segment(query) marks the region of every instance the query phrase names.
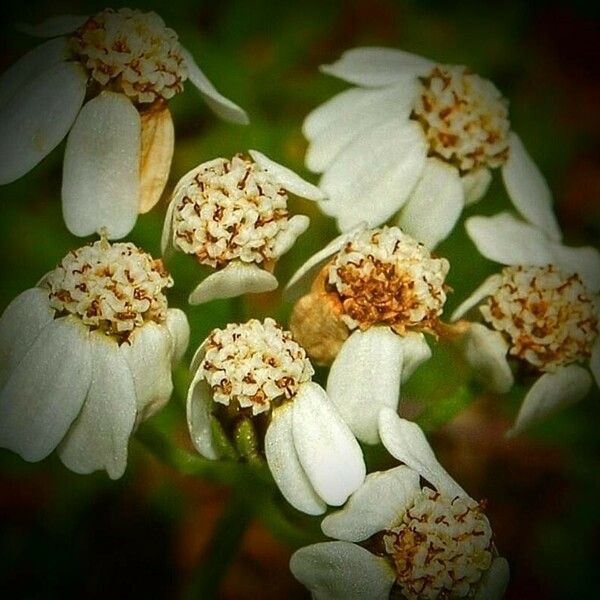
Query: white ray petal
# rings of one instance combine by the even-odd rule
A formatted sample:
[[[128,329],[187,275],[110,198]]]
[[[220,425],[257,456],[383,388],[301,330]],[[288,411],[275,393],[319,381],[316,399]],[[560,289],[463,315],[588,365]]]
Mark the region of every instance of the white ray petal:
[[[161,235],[161,252],[164,256],[173,246],[172,242],[173,232],[172,225],[173,227],[173,215],[175,207],[176,202],[175,200],[171,200],[168,205]]]
[[[560,241],[562,234],[553,211],[551,193],[547,183],[538,168],[529,155],[520,139],[515,133],[511,133],[510,140],[509,157],[502,169],[502,174],[507,191],[515,207],[527,221],[544,231],[553,241]]]
[[[379,431],[383,444],[391,455],[411,468],[416,471],[439,490],[452,496],[467,496],[466,492],[460,487],[438,462],[426,438],[418,425],[401,418],[392,410],[388,408],[383,408],[380,413],[379,420]]]
[[[292,430],[292,407],[289,403],[274,410],[271,422],[265,435],[264,446],[266,458],[269,468],[278,487],[285,499],[298,510],[311,515],[319,515],[325,512],[326,505],[313,488],[299,460],[295,449]]]
[[[568,273],[578,273],[589,292],[596,294],[600,289],[600,253],[596,248],[588,246],[574,248],[565,246],[558,244],[551,244],[551,250],[554,256],[553,263]]]
[[[321,65],[320,70],[325,73],[355,84],[369,87],[386,86],[394,83],[406,75],[412,75],[416,76],[425,75],[436,65],[427,59],[413,54],[395,49],[378,47],[358,47],[347,51],[335,62],[329,65]]]
[[[307,230],[310,224],[310,219],[304,215],[294,215],[289,220],[286,229],[279,234],[274,243],[272,249],[275,256],[279,257],[289,251],[299,236]]]
[[[374,227],[384,222],[400,209],[407,200],[421,176],[426,161],[427,145],[421,126],[415,122],[398,119],[391,119],[365,132],[356,138],[341,151],[322,177],[320,186],[329,197],[328,201],[319,205],[324,213],[336,218],[341,231],[347,231],[363,221]]]
[[[432,351],[426,341],[425,336],[421,333],[412,333],[402,336],[402,351],[403,357],[401,383],[405,383],[421,364],[430,359],[432,355]]]
[[[62,190],[63,214],[68,229],[77,236],[86,236],[106,228],[109,239],[120,238],[128,234],[136,222],[139,204],[140,178],[141,121],[137,110],[125,95],[111,92],[104,92],[84,105],[68,137],[65,153]]]
[[[117,342],[101,333],[93,332],[90,336],[92,367],[91,383],[81,411],[58,448],[60,459],[69,469],[77,473],[86,474],[98,470],[106,470],[111,479],[118,479],[123,475],[127,462],[128,441],[136,419],[136,394],[133,377],[123,356],[119,351]]]
[[[464,192],[458,170],[454,167],[436,158],[428,158],[426,162],[420,179],[407,202],[400,212],[396,221],[397,225],[414,238],[432,249],[449,235],[459,218],[464,206]]]
[[[293,430],[294,444],[301,464],[307,476],[318,495],[328,504],[338,506],[344,503],[350,494],[358,488],[364,480],[366,472],[361,449],[356,440],[327,396],[324,390],[315,383],[308,382],[301,385],[293,401]]]
[[[378,557],[358,545],[346,542],[332,541],[303,547],[293,554],[290,561],[290,569],[295,578],[301,582],[310,592],[314,600],[388,600],[396,577],[392,568],[384,558]]]
[[[17,29],[34,37],[48,38],[65,35],[73,32],[84,24],[90,18],[86,15],[78,15],[64,14],[52,16],[34,25],[24,23],[17,26]]]
[[[496,557],[488,571],[484,574],[482,578],[475,596],[475,600],[502,600],[508,584],[510,573],[509,565],[506,559],[502,557]]]
[[[190,334],[190,326],[186,315],[182,310],[175,308],[168,308],[165,324],[169,331],[171,338],[171,362],[174,366],[182,359],[188,347]]]
[[[590,360],[590,369],[594,377],[597,387],[600,388],[600,334],[596,340],[592,348],[592,352]]]
[[[187,400],[187,419],[188,427],[193,444],[200,454],[206,458],[213,459],[219,458],[212,438],[211,415],[211,406],[212,400],[210,390],[208,385],[202,377],[202,372],[198,370],[193,380],[188,391]]]
[[[248,124],[249,120],[245,111],[241,108],[218,92],[196,63],[190,52],[181,46],[182,54],[188,69],[189,79],[198,90],[211,110],[218,116],[224,120],[239,124]]]
[[[403,513],[414,504],[416,494],[420,492],[419,473],[405,466],[401,466],[382,472],[377,472],[367,475],[363,485],[352,494],[343,508],[325,517],[321,525],[322,530],[328,537],[351,542],[362,542],[376,533],[390,528],[398,523]]]
[[[206,352],[206,345],[209,338],[205,338],[196,351],[193,356],[192,360],[190,364],[190,372],[195,373],[199,368],[205,356]]]
[[[461,183],[463,187],[465,203],[466,207],[477,202],[484,196],[487,191],[492,180],[492,175],[490,170],[485,167],[481,167],[462,176],[461,177]]]
[[[8,448],[21,455],[25,460],[33,462],[43,459],[56,447],[79,412],[86,396],[91,380],[91,351],[89,341],[89,331],[76,317],[67,317],[52,321],[45,327],[9,377],[0,394],[0,446]]]
[[[451,317],[451,321],[455,321],[459,319],[471,309],[482,301],[486,297],[495,293],[502,283],[502,276],[499,274],[494,274],[486,279],[464,302],[460,304],[458,308],[454,311]]]
[[[201,304],[216,299],[230,298],[248,293],[261,293],[271,291],[277,288],[278,284],[277,279],[269,272],[253,263],[243,263],[239,261],[232,261],[225,267],[216,271],[204,279],[192,292],[189,297],[189,303],[193,305]]]
[[[535,382],[526,395],[521,406],[513,427],[507,432],[507,436],[512,437],[520,434],[533,424],[540,421],[562,409],[577,402],[586,396],[592,384],[592,378],[586,369],[574,364],[559,368],[553,373],[545,373]]]
[[[365,331],[355,330],[342,346],[331,367],[327,383],[327,394],[337,408],[345,422],[360,441],[371,444],[379,443],[378,426],[379,411],[384,407],[397,408],[400,392],[403,358],[403,338],[392,331],[386,326],[374,326]]]
[[[5,184],[16,180],[34,167],[53,149],[59,144],[73,124],[84,100],[87,78],[81,65],[75,63],[59,62],[19,88],[17,92],[3,104],[0,110],[0,184]]]
[[[311,200],[325,200],[326,196],[323,191],[316,186],[306,181],[290,169],[275,162],[259,151],[253,150],[249,150],[249,154],[257,165],[264,171],[270,174],[275,181],[279,185],[289,192],[297,196]]]

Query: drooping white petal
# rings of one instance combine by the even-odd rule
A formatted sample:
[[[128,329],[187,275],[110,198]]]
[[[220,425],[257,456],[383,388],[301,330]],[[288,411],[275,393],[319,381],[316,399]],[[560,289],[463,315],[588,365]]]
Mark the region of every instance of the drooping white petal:
[[[120,238],[128,234],[136,222],[139,206],[140,174],[141,124],[139,113],[125,95],[112,92],[104,92],[84,105],[68,137],[65,153],[62,185],[63,215],[68,229],[77,236],[86,236],[106,228],[109,239]]]
[[[297,238],[306,231],[310,224],[310,219],[304,215],[294,215],[289,220],[286,229],[280,233],[273,245],[273,252],[275,256],[281,256],[291,249]]]
[[[553,373],[544,373],[533,385],[526,395],[521,406],[514,425],[506,435],[513,437],[521,433],[535,423],[540,421],[562,409],[581,400],[588,392],[592,384],[592,378],[586,369],[574,364],[559,368]]]
[[[54,311],[49,305],[48,292],[36,287],[25,291],[15,298],[5,310],[0,321],[0,388],[4,385],[13,370],[17,368],[22,359],[45,327],[53,320]]]
[[[67,38],[57,38],[45,42],[37,46],[24,55],[6,70],[0,77],[0,107],[13,97],[22,87],[58,63],[64,61],[67,56],[68,46]]]
[[[275,162],[259,151],[253,150],[249,150],[249,154],[257,165],[264,171],[270,174],[277,183],[283,188],[289,192],[297,196],[311,200],[324,200],[326,196],[323,191],[316,186],[306,181],[290,169]]]
[[[467,496],[466,492],[459,486],[438,462],[428,442],[419,426],[415,423],[400,418],[392,409],[383,408],[379,416],[379,431],[383,445],[398,460],[406,464],[410,468],[416,471],[439,490],[453,496]]]
[[[368,130],[356,138],[340,152],[322,177],[320,186],[329,197],[328,201],[319,205],[324,213],[336,218],[340,230],[347,231],[363,221],[374,227],[384,222],[400,209],[407,200],[420,177],[426,162],[427,146],[422,128],[418,123],[394,118]]]
[[[466,220],[465,226],[468,234],[481,254],[491,260],[506,265],[530,265],[537,266],[551,264],[553,256],[549,242],[544,232],[515,218],[511,214],[504,212],[491,217],[474,216]]]
[[[331,367],[327,383],[327,394],[348,426],[360,441],[371,444],[379,443],[378,422],[379,411],[384,407],[396,408],[399,400],[403,358],[403,338],[395,333],[388,326],[375,326],[363,331],[358,329],[352,333],[342,346]]]
[[[156,323],[150,322],[132,332],[127,342],[121,345],[118,350],[131,374],[135,388],[135,398],[138,415],[136,419],[138,423],[146,419],[163,407],[170,398],[173,388],[171,377],[171,365],[172,343],[171,337],[167,328]]]
[[[502,600],[508,584],[510,573],[509,565],[506,559],[502,557],[496,557],[488,571],[484,574],[482,578],[475,596],[475,600]]]
[[[207,302],[216,299],[230,298],[248,293],[259,293],[271,291],[277,288],[278,284],[277,279],[269,272],[253,263],[243,263],[239,261],[232,261],[224,268],[216,271],[204,279],[191,293],[188,300],[190,304],[195,305]]]
[[[317,130],[319,132],[311,136],[305,133],[310,142],[306,154],[306,165],[311,171],[322,172],[327,168],[343,148],[361,133],[385,121],[395,118],[407,120],[410,114],[420,87],[419,81],[414,77],[409,75],[400,83],[387,88],[370,89],[354,88],[343,92],[315,110],[305,122],[305,131]],[[345,96],[350,100],[336,101],[339,96]],[[317,113],[317,119],[310,119],[313,113]]]
[[[185,314],[182,310],[175,308],[169,308],[167,313],[165,325],[169,331],[171,338],[171,361],[173,365],[179,362],[185,353],[189,344],[190,328],[188,320]]]
[[[91,332],[90,339],[92,362],[91,384],[81,410],[58,449],[61,460],[69,469],[77,473],[86,474],[98,470],[106,470],[111,479],[117,479],[122,476],[126,468],[128,443],[136,418],[136,391],[132,374],[115,340],[100,333]]]
[[[205,338],[195,352],[193,356],[192,360],[190,364],[190,372],[195,373],[199,369],[202,362],[205,356],[206,352],[206,344],[209,338]]]
[[[558,244],[552,244],[551,250],[554,256],[554,264],[562,269],[567,273],[576,273],[580,276],[588,291],[595,294],[600,290],[600,253],[596,248],[588,246],[574,248],[565,246]]]
[[[402,347],[403,359],[402,366],[401,383],[405,383],[419,366],[424,362],[430,359],[432,355],[432,351],[426,341],[425,336],[421,333],[412,333],[402,336]]]
[[[464,195],[465,205],[468,206],[477,202],[484,196],[487,191],[492,180],[492,175],[489,169],[485,167],[481,167],[477,169],[469,172],[461,177],[461,183],[463,187]]]
[[[384,472],[377,472],[367,475],[363,485],[356,490],[342,509],[327,516],[323,519],[321,526],[322,530],[328,537],[351,542],[362,542],[376,533],[388,529],[397,524],[401,515],[414,504],[415,496],[420,490],[419,480],[420,476],[417,472],[405,466],[401,466]]]
[[[168,205],[161,235],[161,251],[164,256],[172,246],[172,241],[173,231],[172,227],[173,219],[173,215],[176,203],[175,200],[171,200]]]
[[[393,569],[384,558],[378,557],[358,545],[346,542],[332,541],[303,547],[293,554],[290,561],[290,569],[295,578],[301,582],[310,592],[314,600],[388,600],[391,590],[396,578]]]
[[[187,419],[188,427],[193,444],[200,454],[206,458],[213,459],[218,458],[218,454],[212,439],[211,420],[211,414],[210,409],[212,400],[210,390],[208,385],[202,377],[202,371],[198,371],[195,375],[188,391],[187,400]]]
[[[89,17],[85,15],[78,15],[64,14],[50,17],[34,25],[26,24],[19,24],[17,28],[21,31],[35,37],[47,38],[65,35],[73,32],[80,27],[87,21]]]
[[[15,94],[3,104],[0,110],[0,184],[5,184],[16,180],[34,167],[53,149],[59,144],[73,124],[84,100],[87,78],[82,67],[75,63],[59,62],[21,86]]]
[[[434,68],[434,63],[422,57],[395,49],[378,47],[359,47],[347,51],[335,62],[329,65],[321,65],[320,70],[325,73],[355,84],[370,87],[384,86],[392,84],[406,75],[412,75],[416,76],[425,75]]]
[[[294,444],[301,464],[307,476],[318,495],[328,504],[338,506],[344,503],[350,494],[356,490],[364,480],[366,471],[361,449],[356,440],[321,387],[314,382],[306,382],[300,386],[293,402],[293,432]]]
[[[89,341],[89,331],[75,316],[52,320],[43,330],[8,378],[0,394],[0,446],[11,449],[27,461],[35,462],[44,458],[56,447],[79,412],[86,396],[91,380],[91,351]]]
[[[539,170],[529,155],[520,139],[515,133],[510,133],[510,139],[509,156],[502,169],[503,178],[508,193],[515,207],[526,220],[546,233],[551,240],[560,241],[562,235],[552,208],[552,196],[547,183]]]
[[[187,67],[190,80],[200,93],[211,110],[221,118],[227,121],[240,124],[249,124],[249,119],[245,111],[230,100],[220,94],[198,66],[190,52],[181,46],[181,51]]]
[[[436,158],[428,158],[426,162],[420,179],[407,202],[400,212],[396,222],[405,232],[432,249],[449,235],[459,218],[464,206],[464,192],[458,170],[454,167]]]
[[[474,376],[484,384],[486,388],[495,393],[502,394],[510,390],[514,382],[513,374],[507,361],[509,345],[501,333],[490,329],[479,323],[471,323],[462,340],[466,359],[472,368]]]
[[[486,297],[495,293],[502,283],[502,276],[499,274],[494,274],[486,279],[453,313],[451,317],[451,321],[455,321],[459,319],[471,309],[482,301]]]
[[[266,459],[270,470],[279,489],[287,501],[298,510],[311,515],[319,515],[325,512],[326,506],[322,499],[318,496],[305,473],[298,458],[294,444],[292,429],[292,407],[290,403],[277,408],[273,412],[272,419],[265,436],[264,445]]]
[[[597,387],[600,388],[600,336],[598,336],[592,348],[592,352],[590,360],[590,369],[594,377]]]

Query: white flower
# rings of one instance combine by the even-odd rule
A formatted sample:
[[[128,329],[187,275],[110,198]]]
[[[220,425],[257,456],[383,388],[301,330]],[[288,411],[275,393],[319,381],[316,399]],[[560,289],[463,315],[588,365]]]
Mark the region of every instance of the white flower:
[[[552,209],[550,191],[517,135],[511,132],[506,101],[492,83],[472,73],[464,66],[438,65],[424,58],[393,49],[372,47],[348,50],[337,62],[322,67],[322,71],[359,86],[342,92],[312,112],[305,120],[303,130],[309,141],[306,163],[311,170],[323,173],[320,185],[330,198],[329,203],[320,205],[325,213],[336,218],[340,231],[347,231],[363,220],[373,226],[385,223],[399,211],[396,222],[402,229],[431,248],[449,235],[466,204],[476,202],[484,195],[491,180],[491,169],[501,167],[506,188],[515,206],[527,220],[544,230],[553,240],[561,237]]]
[[[245,112],[217,92],[179,41],[176,33],[155,13],[122,8],[117,11],[106,9],[91,17],[66,15],[52,18],[27,30],[35,36],[53,38],[29,52],[0,77],[0,184],[9,183],[21,177],[41,161],[68,134],[64,160],[62,195],[64,219],[69,230],[77,236],[86,236],[105,228],[109,238],[122,238],[134,227],[138,213],[148,212],[158,200],[167,181],[173,152],[174,132],[167,100],[183,89],[183,82],[188,78],[197,87],[207,103],[221,118],[240,123],[248,122]]]
[[[192,362],[194,377],[188,393],[187,408],[188,424],[192,440],[199,453],[210,459],[219,458],[219,452],[213,432],[217,420],[235,428],[245,421],[254,429],[264,431],[264,453],[272,475],[286,500],[296,508],[310,514],[322,514],[328,504],[340,506],[365,478],[365,467],[360,447],[322,388],[311,381],[313,369],[303,349],[271,319],[261,322],[254,319],[244,324],[230,324],[224,329],[215,329],[199,348]]]
[[[171,365],[181,357],[188,343],[189,327],[183,311],[168,308],[163,289],[172,285],[172,280],[159,262],[130,243],[109,244],[105,239],[72,252],[35,287],[22,293],[6,309],[0,321],[0,446],[11,449],[28,461],[40,461],[56,448],[63,463],[78,474],[105,468],[111,478],[119,478],[126,468],[128,439],[138,423],[152,415],[168,401],[172,390]]]
[[[313,200],[325,198],[321,191],[288,169],[272,161],[260,152],[249,150],[253,161],[236,154],[231,160],[219,158],[203,163],[186,174],[177,184],[165,218],[162,240],[163,253],[172,248],[195,256],[199,263],[217,270],[205,278],[189,296],[190,303],[198,304],[215,299],[274,290],[279,285],[272,271],[277,260],[290,249],[296,239],[309,225],[309,217],[302,215],[289,216],[286,191]]]
[[[397,408],[401,384],[432,354],[422,332],[435,333],[446,298],[444,281],[449,269],[448,260],[432,257],[426,248],[398,228],[366,229],[362,227],[339,237],[305,263],[288,284],[289,295],[298,296],[307,282],[314,282],[310,293],[300,298],[292,313],[291,328],[294,335],[316,361],[325,364],[332,362],[327,384],[328,394],[358,439],[367,443],[378,443],[377,421],[379,410],[385,406]]]
[[[381,438],[388,451],[405,465],[382,472],[371,473],[343,509],[327,516],[322,523],[323,533],[339,541],[314,544],[300,549],[291,558],[290,567],[294,576],[310,590],[316,600],[384,600],[400,597],[410,600],[445,598],[469,598],[493,600],[502,598],[509,579],[508,562],[499,556],[493,542],[491,527],[481,505],[468,496],[438,463],[424,435],[417,425],[399,418],[392,409],[383,409],[380,415]],[[423,487],[420,482],[421,477],[427,481]]]
[[[569,248],[547,240],[545,234],[505,213],[489,218],[476,217],[467,221],[467,229],[479,250],[487,257],[507,265],[500,274],[491,275],[455,312],[451,318],[458,319],[478,304],[484,323],[471,323],[463,341],[467,359],[474,367],[476,372],[492,391],[505,394],[512,386],[514,378],[507,358],[515,358],[538,378],[526,395],[510,434],[514,435],[559,409],[584,397],[592,386],[592,379],[587,371],[577,363],[588,362],[596,382],[600,387],[600,336],[598,332],[600,320],[600,253],[592,248]]]

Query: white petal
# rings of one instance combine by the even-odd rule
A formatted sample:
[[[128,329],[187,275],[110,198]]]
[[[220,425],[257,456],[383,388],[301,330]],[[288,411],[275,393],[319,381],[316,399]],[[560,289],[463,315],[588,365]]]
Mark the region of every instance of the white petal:
[[[573,364],[558,368],[555,372],[543,374],[533,385],[526,395],[521,406],[514,425],[506,435],[512,437],[518,435],[535,423],[540,421],[562,409],[577,402],[586,396],[592,384],[592,379],[588,371],[577,365]]]
[[[434,63],[422,57],[395,49],[376,47],[359,47],[344,52],[338,61],[329,65],[320,66],[320,70],[325,73],[355,84],[365,86],[383,86],[392,84],[408,74],[417,76],[426,74],[434,68]]]
[[[290,562],[290,569],[295,578],[301,582],[310,592],[314,600],[388,600],[391,590],[396,578],[393,570],[384,558],[377,557],[362,547],[351,543],[334,541],[316,544],[301,548],[292,555]]]
[[[288,222],[286,229],[279,234],[274,243],[272,248],[274,256],[279,257],[289,251],[299,236],[306,231],[310,223],[310,219],[304,215],[294,215]]]
[[[206,382],[202,377],[202,371],[198,371],[193,380],[188,391],[187,400],[187,419],[188,427],[193,444],[200,454],[205,457],[211,459],[217,459],[218,455],[212,439],[211,416],[211,406],[212,400],[209,387]]]
[[[105,226],[109,238],[120,238],[128,234],[136,222],[139,204],[140,176],[141,121],[137,110],[125,95],[111,92],[104,92],[84,105],[68,137],[65,153],[62,190],[63,214],[68,229],[77,236],[85,236],[99,232]]]
[[[471,323],[469,328],[461,342],[464,346],[465,356],[473,371],[474,376],[488,389],[494,393],[503,394],[510,390],[514,382],[513,374],[507,361],[509,345],[500,332],[494,331],[479,323]]]
[[[489,169],[485,167],[481,167],[462,176],[461,177],[461,183],[463,187],[465,205],[468,206],[477,202],[484,196],[487,191],[492,180],[492,175]]]
[[[117,343],[111,338],[95,332],[90,335],[92,358],[92,371],[91,384],[81,411],[58,448],[59,455],[63,463],[71,470],[78,473],[85,474],[102,469],[106,470],[111,479],[116,479],[122,476],[126,468],[128,443],[136,418],[136,393],[132,375],[123,356],[119,351]],[[151,368],[155,365],[148,364],[146,368]]]
[[[174,308],[167,309],[167,315],[165,324],[168,329],[171,336],[171,361],[173,366],[181,360],[187,349],[189,343],[190,329],[189,323],[185,314],[182,310]]]
[[[589,246],[573,248],[557,244],[552,244],[551,247],[554,257],[553,261],[555,265],[559,267],[568,273],[576,273],[580,275],[589,292],[596,294],[600,289],[600,252],[595,248]]]
[[[420,88],[419,80],[409,75],[400,83],[388,88],[378,89],[370,89],[354,88],[341,93],[314,111],[318,118],[310,120],[311,114],[305,122],[305,130],[318,129],[313,123],[319,125],[318,133],[312,136],[307,135],[310,142],[306,156],[306,164],[309,169],[316,172],[322,172],[328,167],[340,151],[359,134],[391,118],[408,119]],[[340,96],[344,96],[344,101],[336,101]]]
[[[66,60],[68,49],[68,43],[66,38],[59,38],[47,41],[37,46],[18,60],[5,71],[0,78],[0,106],[4,105],[10,99],[19,92],[20,88],[48,70],[56,64]]]
[[[8,448],[20,454],[25,460],[34,462],[43,459],[56,447],[81,409],[91,381],[91,352],[89,342],[89,331],[75,316],[53,320],[44,328],[8,379],[0,394],[0,446]]]
[[[192,360],[190,364],[190,372],[195,373],[200,367],[201,363],[205,357],[206,351],[206,344],[209,338],[205,338],[196,351],[193,356]]]
[[[590,360],[590,369],[594,377],[597,386],[600,388],[600,336],[598,336],[592,348],[592,352]]]
[[[411,333],[402,336],[402,346],[403,358],[401,383],[406,382],[418,367],[424,362],[430,359],[432,355],[432,351],[427,343],[424,335],[420,333]]]
[[[2,105],[0,112],[0,185],[14,181],[29,171],[60,143],[73,123],[84,99],[87,79],[81,66],[75,63],[59,62],[19,88],[18,92]]]
[[[189,296],[189,303],[195,305],[218,299],[229,298],[249,293],[261,293],[271,291],[277,288],[278,284],[277,280],[272,274],[253,263],[243,263],[239,261],[232,261],[224,268],[216,271],[204,279]]]
[[[266,432],[264,446],[267,463],[275,481],[282,494],[288,502],[298,510],[311,515],[319,515],[325,512],[327,506],[314,490],[299,461],[294,444],[292,429],[292,407],[289,403],[274,410],[271,422]]]
[[[187,67],[190,81],[194,84],[201,94],[209,107],[217,116],[227,121],[240,124],[248,124],[249,120],[245,111],[230,100],[221,95],[201,70],[190,53],[185,48],[181,47],[181,51]]]
[[[172,231],[173,213],[175,208],[176,200],[171,200],[168,205],[163,226],[161,237],[161,251],[164,256],[172,246],[172,242],[173,230]]]
[[[49,305],[48,292],[37,287],[26,290],[15,298],[5,310],[0,321],[0,388],[4,385],[12,371],[16,369],[27,352],[45,327],[53,320],[54,311]]]
[[[415,122],[398,119],[391,119],[369,130],[356,138],[341,151],[322,177],[320,186],[329,197],[328,202],[319,205],[323,212],[337,219],[340,230],[347,231],[362,221],[375,226],[387,221],[405,203],[420,177],[426,161],[427,145],[421,126]]]
[[[502,276],[499,274],[494,274],[486,279],[453,313],[451,317],[451,321],[455,321],[459,319],[471,309],[482,301],[486,297],[495,293],[502,283]]]
[[[539,170],[527,152],[520,139],[515,133],[511,133],[509,157],[502,169],[503,178],[508,193],[515,207],[527,221],[544,231],[552,240],[560,241],[562,235],[553,211],[551,193],[547,183]]]
[[[475,595],[475,600],[502,600],[508,584],[510,572],[508,562],[502,557],[496,557],[489,570],[483,576],[478,589]]]
[[[308,382],[301,385],[293,401],[293,434],[295,447],[301,464],[316,492],[327,504],[338,506],[344,503],[350,494],[356,490],[364,480],[366,472],[361,449],[351,432],[345,424],[322,388],[315,383]]]
[[[65,35],[73,32],[80,27],[87,21],[89,17],[85,15],[77,15],[65,14],[63,15],[56,15],[48,18],[35,25],[25,24],[19,24],[17,28],[21,31],[35,37],[47,38]]]
[[[553,257],[548,240],[544,233],[540,230],[517,219],[508,213],[503,212],[491,217],[475,216],[467,219],[465,226],[468,234],[481,254],[491,260],[506,265],[544,265],[551,264]]]
[[[326,516],[321,525],[322,531],[329,537],[351,542],[361,542],[375,534],[391,527],[399,522],[404,512],[414,504],[416,494],[420,492],[419,473],[405,466],[401,466],[384,472],[377,472],[367,475],[363,485],[356,490],[342,509]]]
[[[118,349],[130,372],[135,386],[135,398],[138,415],[137,419],[138,423],[146,419],[163,407],[170,398],[173,388],[171,377],[171,365],[172,343],[171,337],[167,328],[152,322],[148,322],[142,327],[135,330],[131,335],[127,343],[122,344]]]
[[[399,400],[403,358],[403,338],[392,331],[386,326],[374,326],[365,331],[355,330],[342,346],[331,367],[327,383],[327,394],[335,405],[346,423],[360,441],[371,444],[379,443],[378,426],[379,411],[384,407],[396,408]]]
[[[449,235],[459,218],[464,206],[464,192],[458,170],[454,167],[435,158],[428,158],[421,177],[412,193],[409,200],[401,211],[396,222],[405,232],[432,249]]]
[[[292,170],[271,160],[261,152],[254,150],[249,150],[249,154],[257,165],[264,171],[270,174],[275,181],[282,187],[289,192],[297,196],[311,200],[322,200],[326,198],[325,194],[319,188],[303,179]]]
[[[392,410],[384,407],[380,413],[379,422],[379,430],[383,445],[398,460],[404,463],[410,468],[416,471],[434,486],[439,491],[447,493],[451,496],[467,496],[466,492],[457,484],[443,468],[437,460],[426,438],[418,425],[401,418]]]

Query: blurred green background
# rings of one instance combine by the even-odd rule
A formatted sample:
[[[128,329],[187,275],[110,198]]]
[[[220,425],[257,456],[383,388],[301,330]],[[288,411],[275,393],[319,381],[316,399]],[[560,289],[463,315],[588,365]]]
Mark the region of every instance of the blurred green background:
[[[555,196],[557,212],[569,243],[598,243],[600,228],[600,166],[598,150],[600,83],[597,55],[599,20],[587,3],[505,3],[359,0],[341,2],[206,1],[176,0],[128,4],[133,8],[156,10],[177,33],[217,88],[248,111],[252,123],[247,128],[223,123],[211,114],[191,85],[170,103],[176,130],[176,147],[170,180],[163,201],[149,214],[141,217],[129,238],[156,256],[168,193],[181,175],[203,161],[256,148],[315,182],[317,178],[303,168],[302,120],[311,109],[347,86],[318,72],[317,65],[335,60],[343,50],[364,44],[396,47],[448,63],[465,64],[494,82],[510,100],[512,124],[547,177]],[[202,477],[183,474],[147,449],[152,432],[143,428],[130,445],[129,467],[123,479],[112,483],[104,473],[83,477],[68,472],[54,456],[30,466],[8,451],[0,450],[0,589],[18,598],[99,597],[124,594],[157,598],[307,598],[307,594],[288,572],[287,564],[294,547],[320,538],[317,522],[285,507],[279,497],[240,473],[214,470]],[[599,407],[597,389],[585,400],[533,429],[527,436],[508,442],[502,436],[515,414],[522,389],[503,397],[480,397],[473,403],[447,402],[465,374],[464,366],[450,348],[436,346],[433,359],[417,372],[404,392],[403,414],[417,416],[428,429],[441,461],[475,499],[486,499],[499,550],[511,563],[512,579],[507,598],[593,598],[600,545]],[[54,266],[68,250],[86,242],[69,235],[61,217],[60,192],[63,144],[23,179],[0,189],[0,310]],[[465,214],[454,236],[437,250],[451,262],[449,313],[495,266],[479,258],[461,223],[473,212],[492,214],[509,205],[497,176],[488,197]],[[198,279],[198,269],[191,259],[178,255],[168,265],[177,282],[169,297],[170,304],[186,309],[193,331],[187,359],[211,329],[242,318],[239,303],[224,300],[189,308],[184,301]],[[95,2],[29,2],[10,2],[3,10],[1,71],[40,41],[18,32],[13,25],[61,13],[92,14],[106,6]],[[336,233],[333,224],[306,201],[291,198],[291,211],[311,215],[311,227],[277,266],[280,283]],[[175,372],[176,392],[171,403],[153,420],[153,429],[189,450],[183,405],[188,378],[186,363]],[[291,308],[277,292],[244,299],[244,317],[272,315],[285,323]],[[393,464],[377,449],[368,451],[369,464],[378,468]]]

